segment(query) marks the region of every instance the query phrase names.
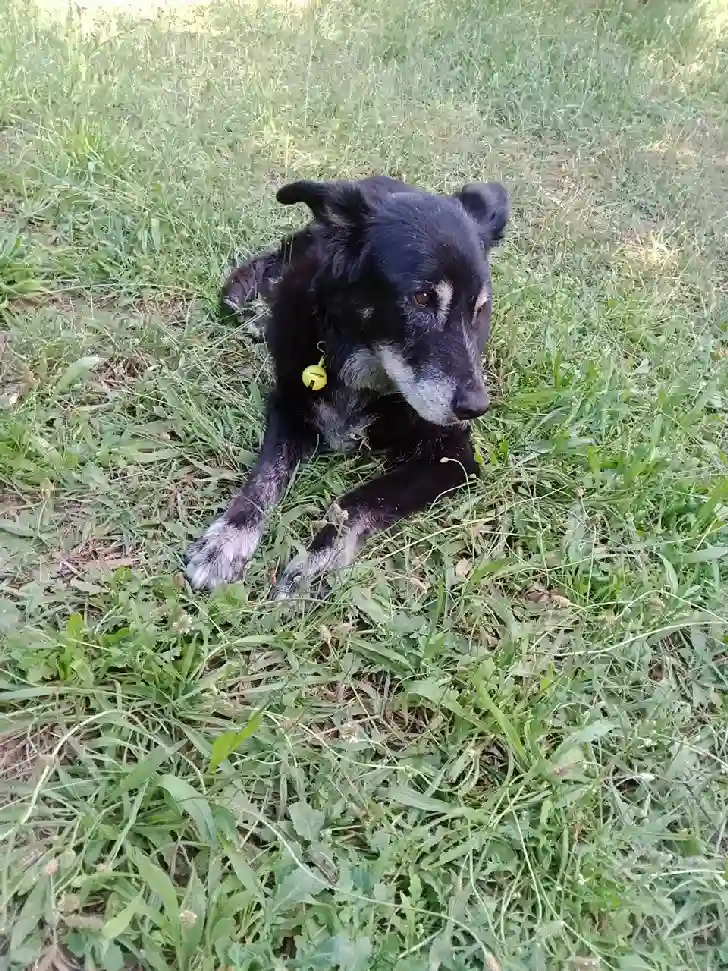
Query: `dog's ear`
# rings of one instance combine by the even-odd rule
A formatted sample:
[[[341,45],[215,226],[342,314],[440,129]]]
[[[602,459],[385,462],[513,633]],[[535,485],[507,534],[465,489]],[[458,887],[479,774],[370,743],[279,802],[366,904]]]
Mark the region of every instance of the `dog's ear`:
[[[372,202],[360,185],[354,182],[330,182],[322,183],[305,180],[285,185],[277,191],[277,201],[284,205],[304,203],[309,207],[315,219],[338,229],[354,229],[361,225],[372,210]]]
[[[504,230],[509,218],[509,197],[505,188],[498,183],[472,183],[463,187],[461,191],[455,195],[477,225],[479,235],[487,251],[502,238]]]
[[[277,199],[283,206],[303,202],[310,208],[322,238],[326,240],[328,257],[325,264],[333,277],[353,282],[360,274],[366,254],[364,239],[367,222],[374,208],[375,200],[360,183],[342,181],[338,182],[321,183],[305,180],[282,186],[277,193]]]

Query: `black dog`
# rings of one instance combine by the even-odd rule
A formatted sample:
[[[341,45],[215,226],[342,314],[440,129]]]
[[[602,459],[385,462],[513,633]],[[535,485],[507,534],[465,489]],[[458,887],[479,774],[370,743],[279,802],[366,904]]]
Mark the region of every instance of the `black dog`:
[[[276,380],[267,405],[267,423],[261,454],[242,489],[187,553],[185,573],[194,588],[211,588],[240,579],[260,540],[268,511],[279,500],[297,464],[321,448],[348,451],[366,445],[385,454],[394,463],[387,473],[351,491],[328,509],[328,524],[315,536],[306,553],[293,559],[278,581],[274,595],[281,600],[302,591],[324,573],[350,564],[368,536],[423,508],[464,483],[478,469],[467,422],[485,413],[489,404],[480,357],[491,326],[491,280],[486,253],[501,237],[508,218],[508,193],[498,184],[471,184],[452,196],[433,195],[380,175],[357,182],[297,182],[281,188],[276,196],[281,204],[307,203],[314,217],[309,224],[273,250],[233,270],[223,289],[223,303],[235,310],[257,295],[272,307],[264,335],[274,363]],[[326,384],[318,391],[304,385],[302,372],[323,360]]]

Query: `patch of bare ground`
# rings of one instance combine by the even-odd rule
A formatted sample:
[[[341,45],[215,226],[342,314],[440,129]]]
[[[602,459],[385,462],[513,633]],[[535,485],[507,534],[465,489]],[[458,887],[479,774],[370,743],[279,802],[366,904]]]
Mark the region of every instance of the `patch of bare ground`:
[[[117,570],[125,567],[130,568],[139,565],[141,554],[138,549],[130,549],[120,542],[108,539],[98,539],[90,538],[58,557],[55,572],[60,579],[68,581],[73,578],[86,580],[98,580],[108,577]]]

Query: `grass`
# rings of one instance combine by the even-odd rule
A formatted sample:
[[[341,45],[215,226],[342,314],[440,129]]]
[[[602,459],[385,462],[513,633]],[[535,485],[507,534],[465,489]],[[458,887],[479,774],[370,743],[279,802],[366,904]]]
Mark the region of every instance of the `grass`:
[[[146,6],[91,2],[69,8],[0,0],[0,837],[0,962],[3,968],[176,969],[403,971],[717,971],[728,966],[728,668],[728,281],[728,6],[710,3],[368,0]],[[374,542],[324,606],[288,613],[266,600],[270,579],[335,495],[377,468],[339,459],[301,469],[245,581],[211,598],[192,596],[179,580],[180,554],[227,496],[258,445],[266,365],[261,349],[217,322],[212,310],[229,251],[264,247],[298,217],[275,207],[272,189],[289,176],[363,175],[376,169],[446,191],[476,178],[501,178],[513,192],[513,228],[494,260],[497,317],[488,359],[498,403],[476,430],[486,469],[470,492]]]

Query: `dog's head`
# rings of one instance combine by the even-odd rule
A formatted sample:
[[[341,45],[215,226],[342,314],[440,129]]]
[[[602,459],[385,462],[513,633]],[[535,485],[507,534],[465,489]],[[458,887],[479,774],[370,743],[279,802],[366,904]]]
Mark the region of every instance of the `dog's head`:
[[[284,204],[304,202],[311,208],[323,258],[314,285],[329,311],[346,323],[348,337],[370,350],[394,386],[423,418],[440,426],[475,418],[485,412],[490,402],[482,373],[481,354],[490,329],[491,283],[487,252],[500,239],[508,218],[508,197],[504,187],[493,183],[468,185],[453,196],[432,195],[389,179],[377,178],[357,182],[316,183],[305,181],[282,187],[277,197]]]

